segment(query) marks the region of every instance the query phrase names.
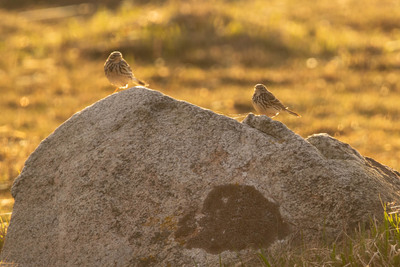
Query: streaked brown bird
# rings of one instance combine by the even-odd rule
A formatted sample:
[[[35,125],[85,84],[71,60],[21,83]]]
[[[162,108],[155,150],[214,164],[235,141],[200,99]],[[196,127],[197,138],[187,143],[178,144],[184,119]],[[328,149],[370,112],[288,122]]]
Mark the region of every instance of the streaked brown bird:
[[[252,103],[256,111],[261,114],[266,115],[272,118],[278,115],[282,110],[287,112],[292,115],[299,117],[302,117],[298,114],[290,110],[277,99],[272,93],[268,91],[265,85],[261,84],[257,84],[254,88],[254,93],[252,99]]]
[[[107,78],[111,84],[117,86],[116,91],[115,89],[114,94],[118,89],[123,88],[127,88],[128,84],[132,82],[139,85],[148,86],[148,84],[136,78],[132,72],[132,70],[127,62],[122,58],[122,53],[118,51],[113,51],[109,56],[106,61],[104,65],[104,71]]]

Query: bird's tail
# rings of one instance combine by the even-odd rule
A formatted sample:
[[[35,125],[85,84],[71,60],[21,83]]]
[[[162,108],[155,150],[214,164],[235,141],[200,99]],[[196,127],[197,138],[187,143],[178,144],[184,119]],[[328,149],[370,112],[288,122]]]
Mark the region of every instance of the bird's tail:
[[[284,109],[290,114],[298,117],[300,117],[302,116],[297,113],[288,109],[289,108]]]
[[[135,77],[134,76],[133,81],[138,84],[146,87],[150,85],[149,84],[141,80],[140,80]]]

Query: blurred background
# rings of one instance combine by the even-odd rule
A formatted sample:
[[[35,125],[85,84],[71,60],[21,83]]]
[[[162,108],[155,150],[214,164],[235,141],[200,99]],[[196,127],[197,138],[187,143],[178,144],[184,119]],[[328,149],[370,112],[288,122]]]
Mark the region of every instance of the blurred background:
[[[255,83],[264,83],[284,103],[303,117],[297,118],[284,113],[275,118],[303,137],[323,132],[331,135],[359,150],[362,155],[371,157],[388,166],[400,170],[400,16],[400,2],[396,0],[335,0],[331,1],[297,0],[248,1],[244,0],[219,1],[139,0],[128,1],[28,0],[0,1],[0,95],[0,211],[11,212],[13,201],[8,194],[13,181],[22,169],[25,161],[43,139],[75,113],[112,93],[115,89],[104,76],[103,65],[110,52],[116,50],[121,51],[137,77],[148,82],[150,87],[171,96],[237,119],[241,121],[248,112],[252,112],[251,97]]]

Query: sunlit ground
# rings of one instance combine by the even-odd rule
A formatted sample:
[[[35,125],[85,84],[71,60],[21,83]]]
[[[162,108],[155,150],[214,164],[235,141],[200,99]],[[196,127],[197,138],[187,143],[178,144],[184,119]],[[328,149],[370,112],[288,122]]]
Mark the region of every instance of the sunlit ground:
[[[150,87],[171,96],[241,120],[249,112],[254,112],[251,105],[252,88],[257,83],[264,83],[280,100],[303,117],[296,118],[284,113],[276,118],[303,137],[316,133],[325,132],[354,147],[361,153],[395,169],[400,170],[400,12],[400,1],[363,0],[361,10],[359,1],[297,1],[293,0],[251,1],[171,1],[138,5],[127,2],[115,10],[89,5],[81,5],[71,11],[63,9],[45,13],[0,10],[0,33],[2,37],[0,41],[0,189],[3,193],[0,202],[0,213],[9,213],[12,208],[9,191],[12,182],[21,170],[25,161],[41,141],[74,113],[112,93],[115,88],[108,83],[103,73],[103,63],[112,50],[121,50],[137,77],[150,83]],[[44,13],[50,17],[41,21]]]

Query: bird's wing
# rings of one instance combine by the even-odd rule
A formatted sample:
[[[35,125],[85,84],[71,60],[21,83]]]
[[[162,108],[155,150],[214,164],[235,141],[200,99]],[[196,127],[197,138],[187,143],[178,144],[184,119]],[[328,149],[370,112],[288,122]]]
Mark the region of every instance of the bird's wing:
[[[264,92],[261,96],[263,97],[263,99],[269,102],[274,105],[281,107],[283,109],[287,108],[272,94],[272,93],[268,91]]]
[[[132,74],[132,70],[129,65],[126,61],[121,61],[120,64],[120,73],[125,76],[134,77],[133,72]]]

